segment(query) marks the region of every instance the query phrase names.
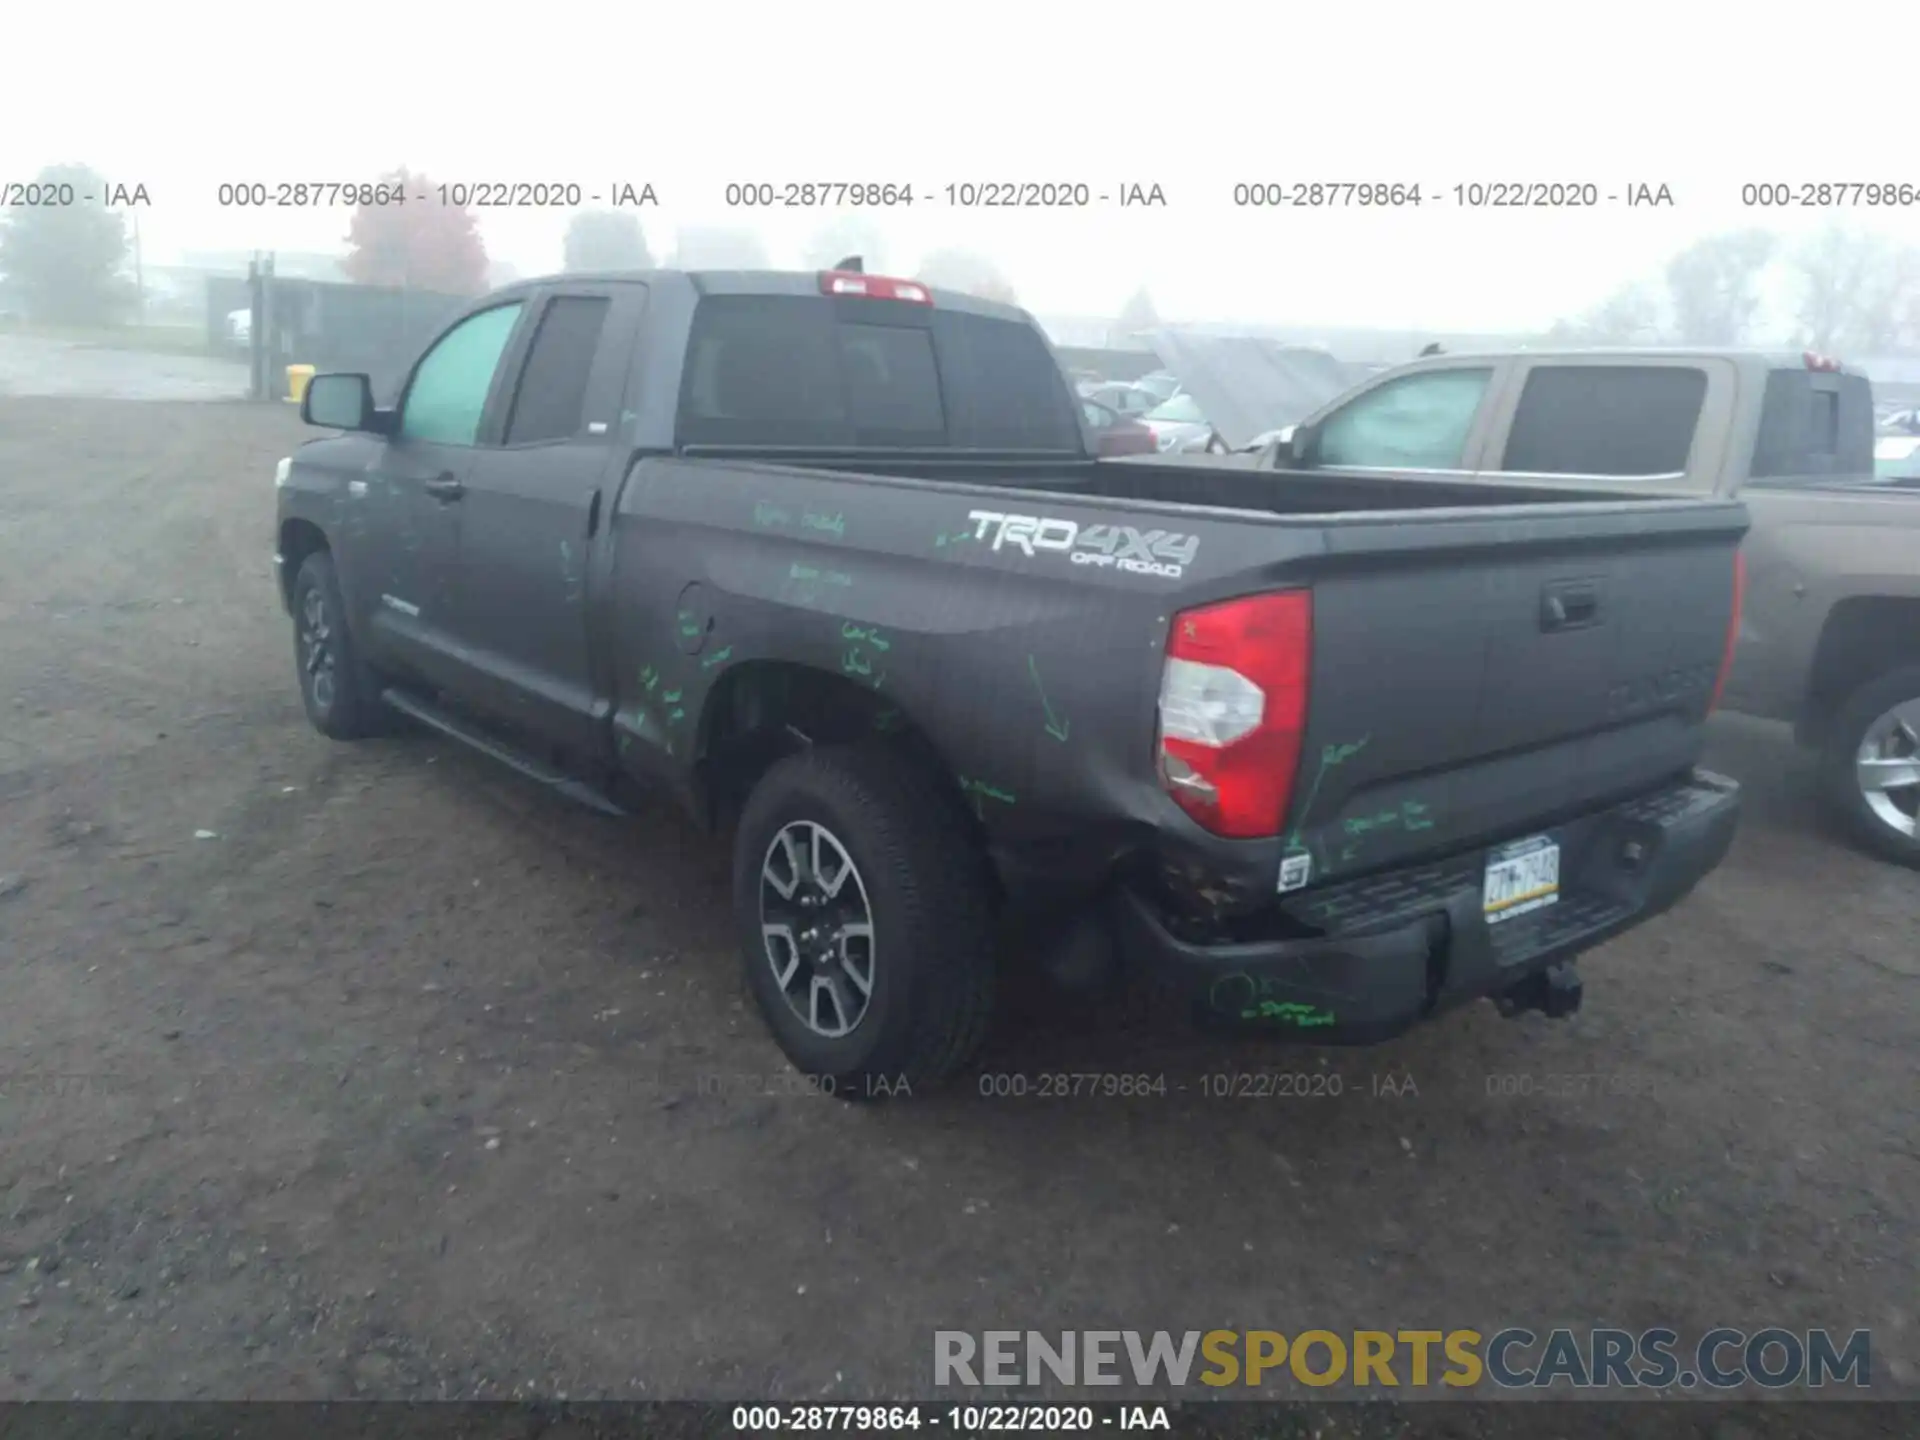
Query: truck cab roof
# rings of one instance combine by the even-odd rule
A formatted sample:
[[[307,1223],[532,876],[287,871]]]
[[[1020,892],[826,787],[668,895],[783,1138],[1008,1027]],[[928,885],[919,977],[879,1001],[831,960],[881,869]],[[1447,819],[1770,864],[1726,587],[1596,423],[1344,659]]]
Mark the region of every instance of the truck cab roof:
[[[652,287],[677,287],[697,296],[759,295],[820,296],[820,275],[835,272],[720,269],[682,270],[670,269],[563,272],[522,279],[489,292],[483,299],[489,304],[531,295],[558,285],[642,284]],[[937,309],[1032,325],[1032,317],[1022,308],[967,293],[917,282],[927,291]],[[876,281],[887,277],[867,276]]]
[[[1722,360],[1760,370],[1808,368],[1810,352],[1739,347],[1664,346],[1616,346],[1568,347],[1555,346],[1503,351],[1451,351],[1421,358],[1390,368],[1395,373],[1453,362],[1503,360],[1515,357],[1563,360],[1574,358],[1633,359],[1651,357]],[[1840,361],[1814,356],[1821,363],[1817,368],[1825,373],[1862,374]]]
[[[520,304],[529,317],[556,304],[608,307],[608,339],[606,388],[626,394],[611,430],[640,451],[833,453],[910,452],[964,458],[1018,454],[1084,461],[1094,455],[1083,413],[1036,321],[1016,306],[898,278],[845,271],[657,270],[565,273],[519,280],[476,299],[449,320],[442,336],[484,312]]]

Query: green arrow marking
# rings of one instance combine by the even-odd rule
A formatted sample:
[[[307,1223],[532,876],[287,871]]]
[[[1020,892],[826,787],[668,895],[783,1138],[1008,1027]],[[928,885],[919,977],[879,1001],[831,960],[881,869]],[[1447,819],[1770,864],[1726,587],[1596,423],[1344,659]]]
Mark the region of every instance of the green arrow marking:
[[[1045,731],[1063,744],[1069,738],[1069,722],[1055,715],[1052,710],[1037,670],[1037,665],[1033,656],[1029,654],[1027,658],[1029,671],[1046,715]]]

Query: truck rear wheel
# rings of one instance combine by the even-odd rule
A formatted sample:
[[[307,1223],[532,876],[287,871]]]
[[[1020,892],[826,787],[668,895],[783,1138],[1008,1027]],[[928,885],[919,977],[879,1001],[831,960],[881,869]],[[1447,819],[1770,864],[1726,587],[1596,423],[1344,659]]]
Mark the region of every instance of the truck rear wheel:
[[[1829,803],[1858,840],[1883,858],[1920,869],[1920,666],[1909,666],[1881,676],[1861,686],[1841,705],[1831,725],[1822,766]]]
[[[388,728],[390,713],[380,699],[378,679],[362,659],[346,622],[346,612],[330,553],[320,549],[306,557],[295,578],[292,597],[296,667],[304,708],[313,727],[332,739],[351,740],[377,734]]]
[[[954,800],[922,765],[882,746],[813,748],[775,763],[752,791],[736,834],[733,893],[747,982],[775,1039],[796,1068],[836,1095],[853,1100],[905,1097],[950,1077],[970,1062],[985,1037],[994,997],[993,926],[995,895],[991,867]]]

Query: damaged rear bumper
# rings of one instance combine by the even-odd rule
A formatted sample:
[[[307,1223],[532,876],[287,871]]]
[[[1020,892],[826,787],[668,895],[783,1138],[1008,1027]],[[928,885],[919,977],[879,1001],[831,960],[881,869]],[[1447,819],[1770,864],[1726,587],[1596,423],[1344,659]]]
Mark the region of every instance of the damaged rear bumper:
[[[1392,1037],[1435,1013],[1476,998],[1565,993],[1565,962],[1673,906],[1721,862],[1731,844],[1740,808],[1739,785],[1725,777],[1698,769],[1680,783],[1554,827],[1545,833],[1559,846],[1559,890],[1553,902],[1503,920],[1489,920],[1485,900],[1488,849],[1289,895],[1262,919],[1271,933],[1224,940],[1194,932],[1138,891],[1117,891],[1111,920],[1125,962],[1176,987],[1201,1022],[1318,1043],[1367,1044]]]

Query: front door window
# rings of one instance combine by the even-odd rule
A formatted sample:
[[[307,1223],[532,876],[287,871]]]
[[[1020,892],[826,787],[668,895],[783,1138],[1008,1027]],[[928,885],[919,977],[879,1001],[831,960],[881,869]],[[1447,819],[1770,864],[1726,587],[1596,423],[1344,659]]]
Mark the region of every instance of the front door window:
[[[465,319],[441,337],[417,366],[403,403],[399,433],[403,438],[428,443],[464,446],[475,445],[494,376],[523,307],[517,302],[484,310]]]

